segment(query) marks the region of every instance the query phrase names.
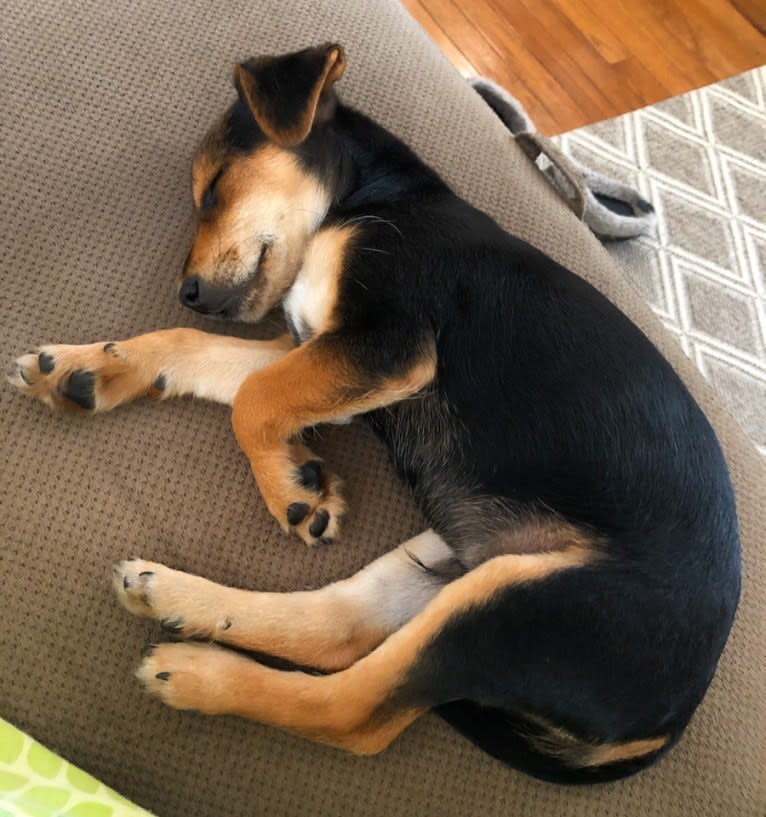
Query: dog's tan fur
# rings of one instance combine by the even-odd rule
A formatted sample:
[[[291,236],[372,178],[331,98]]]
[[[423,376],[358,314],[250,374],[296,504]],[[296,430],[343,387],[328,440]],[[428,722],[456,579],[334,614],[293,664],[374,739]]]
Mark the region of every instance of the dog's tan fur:
[[[337,327],[336,305],[338,294],[338,279],[342,270],[345,253],[348,245],[353,239],[354,227],[350,225],[343,227],[322,229],[314,235],[308,244],[299,275],[284,302],[284,308],[293,325],[304,327],[313,335],[317,335],[332,331]]]
[[[179,328],[159,331],[116,342],[101,342],[84,345],[49,345],[41,347],[37,353],[26,355],[16,361],[17,369],[10,381],[22,391],[56,410],[78,410],[77,406],[65,397],[63,390],[68,379],[74,372],[85,371],[94,373],[95,412],[104,412],[145,396],[161,399],[189,395],[231,405],[238,389],[250,374],[281,359],[294,345],[288,335],[273,340],[251,341],[214,335],[196,330]],[[40,367],[40,355],[48,355],[55,363],[53,370],[46,374]]]
[[[296,279],[309,239],[326,215],[330,202],[330,194],[315,179],[300,168],[294,156],[276,145],[268,144],[251,154],[222,156],[214,137],[204,144],[193,164],[193,195],[198,211],[205,190],[221,168],[225,168],[216,186],[216,203],[211,213],[203,214],[185,267],[185,276],[194,275],[211,285],[225,287],[249,284],[239,315],[240,320],[257,321],[277,303]]]
[[[360,754],[373,754],[383,749],[425,710],[389,706],[398,684],[414,664],[422,646],[455,615],[485,601],[500,590],[519,583],[539,581],[560,571],[580,567],[596,559],[595,552],[577,545],[548,553],[498,556],[444,587],[420,613],[390,636],[379,647],[344,670],[325,676],[274,670],[214,645],[164,644],[152,649],[137,673],[148,688],[172,706],[182,709],[197,709],[212,714],[236,714],[277,726],[317,741],[341,747]],[[116,576],[115,588],[129,610],[135,603],[125,598],[130,592],[130,578],[152,568],[147,564],[126,562]]]
[[[330,475],[322,492],[318,493],[296,486],[295,473],[300,460],[288,441],[308,427],[365,412],[399,401],[419,391],[434,378],[436,362],[433,350],[411,364],[409,370],[398,376],[376,382],[362,375],[346,357],[340,345],[321,337],[297,348],[271,366],[250,376],[238,391],[233,403],[232,424],[240,446],[248,458],[263,498],[273,515],[288,530],[287,508],[297,502],[309,506],[307,517],[291,528],[309,543],[317,539],[310,531],[318,513],[329,512],[329,527],[321,534],[332,539],[336,534],[345,506],[338,492],[338,481]]]
[[[559,757],[571,766],[579,768],[595,767],[634,759],[661,749],[668,743],[669,737],[665,735],[653,738],[611,743],[598,743],[585,740],[581,737],[536,715],[528,713],[524,715],[530,723],[540,728],[540,732],[528,735],[529,742],[545,754]]]
[[[352,577],[317,590],[288,593],[263,593],[224,587],[202,578],[170,569],[160,564],[138,560],[122,563],[115,571],[115,585],[123,603],[133,614],[172,623],[184,638],[211,638],[221,643],[282,657],[297,664],[328,671],[344,669],[366,655],[416,614],[440,590],[440,584],[429,580],[418,564],[432,564],[450,556],[451,551],[433,531],[426,531],[368,565]]]

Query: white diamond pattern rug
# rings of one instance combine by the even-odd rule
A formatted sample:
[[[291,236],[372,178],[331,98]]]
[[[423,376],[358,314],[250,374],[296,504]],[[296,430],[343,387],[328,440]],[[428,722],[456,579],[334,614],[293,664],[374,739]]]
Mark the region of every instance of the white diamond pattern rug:
[[[637,289],[721,393],[746,432],[766,455],[766,66],[640,110],[563,135],[556,140],[566,153],[595,169],[634,185],[657,208],[658,228],[655,236],[607,245]]]

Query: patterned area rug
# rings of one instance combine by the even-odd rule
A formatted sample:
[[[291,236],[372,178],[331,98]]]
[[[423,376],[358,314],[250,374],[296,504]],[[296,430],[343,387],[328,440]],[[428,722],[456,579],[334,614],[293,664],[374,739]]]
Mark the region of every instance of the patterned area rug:
[[[725,81],[558,137],[556,141],[568,154],[596,170],[632,184],[656,206],[659,228],[655,236],[607,245],[634,284],[689,355],[723,395],[734,415],[762,453],[766,454],[766,68],[759,68]]]

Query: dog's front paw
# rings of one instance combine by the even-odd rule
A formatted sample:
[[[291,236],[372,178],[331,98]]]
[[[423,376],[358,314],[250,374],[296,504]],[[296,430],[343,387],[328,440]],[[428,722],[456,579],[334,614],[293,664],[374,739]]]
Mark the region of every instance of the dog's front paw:
[[[307,544],[314,545],[329,543],[339,534],[341,518],[347,509],[341,494],[341,480],[326,469],[320,460],[313,458],[297,467],[293,482],[294,486],[285,504],[284,517],[279,520],[283,527],[301,537]]]
[[[120,353],[119,344],[111,342],[82,345],[57,345],[45,346],[34,352],[22,356],[15,361],[15,368],[8,378],[9,382],[25,394],[39,400],[54,410],[70,410],[101,411],[109,409],[142,392],[149,393],[150,390]]]

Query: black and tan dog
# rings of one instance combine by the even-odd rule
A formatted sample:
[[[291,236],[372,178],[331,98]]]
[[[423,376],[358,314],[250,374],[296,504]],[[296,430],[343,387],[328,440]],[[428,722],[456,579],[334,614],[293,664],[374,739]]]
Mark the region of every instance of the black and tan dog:
[[[432,527],[347,579],[314,592],[275,594],[232,589],[143,560],[119,564],[114,586],[130,612],[174,623],[180,634],[280,657],[323,673],[278,670],[214,643],[171,643],[149,647],[138,674],[148,688],[173,707],[244,716],[360,753],[379,752],[424,711],[434,708],[490,754],[541,778],[584,783],[625,776],[651,763],[678,739],[709,684],[735,614],[740,578],[735,506],[724,460],[709,424],[674,372],[639,330],[593,288],[459,198],[398,139],[337,99],[333,87],[344,71],[343,50],[334,44],[282,57],[253,59],[236,68],[237,100],[205,139],[193,164],[193,195],[200,222],[179,289],[185,306],[218,317],[255,322],[281,300],[293,337],[269,342],[239,340],[182,329],[86,346],[50,346],[18,360],[18,388],[53,407],[104,411],[147,394],[159,398],[189,394],[231,404],[234,430],[269,509],[285,528],[312,544],[335,537],[344,508],[338,481],[299,439],[304,428],[361,414],[383,440],[402,479],[408,484]]]

